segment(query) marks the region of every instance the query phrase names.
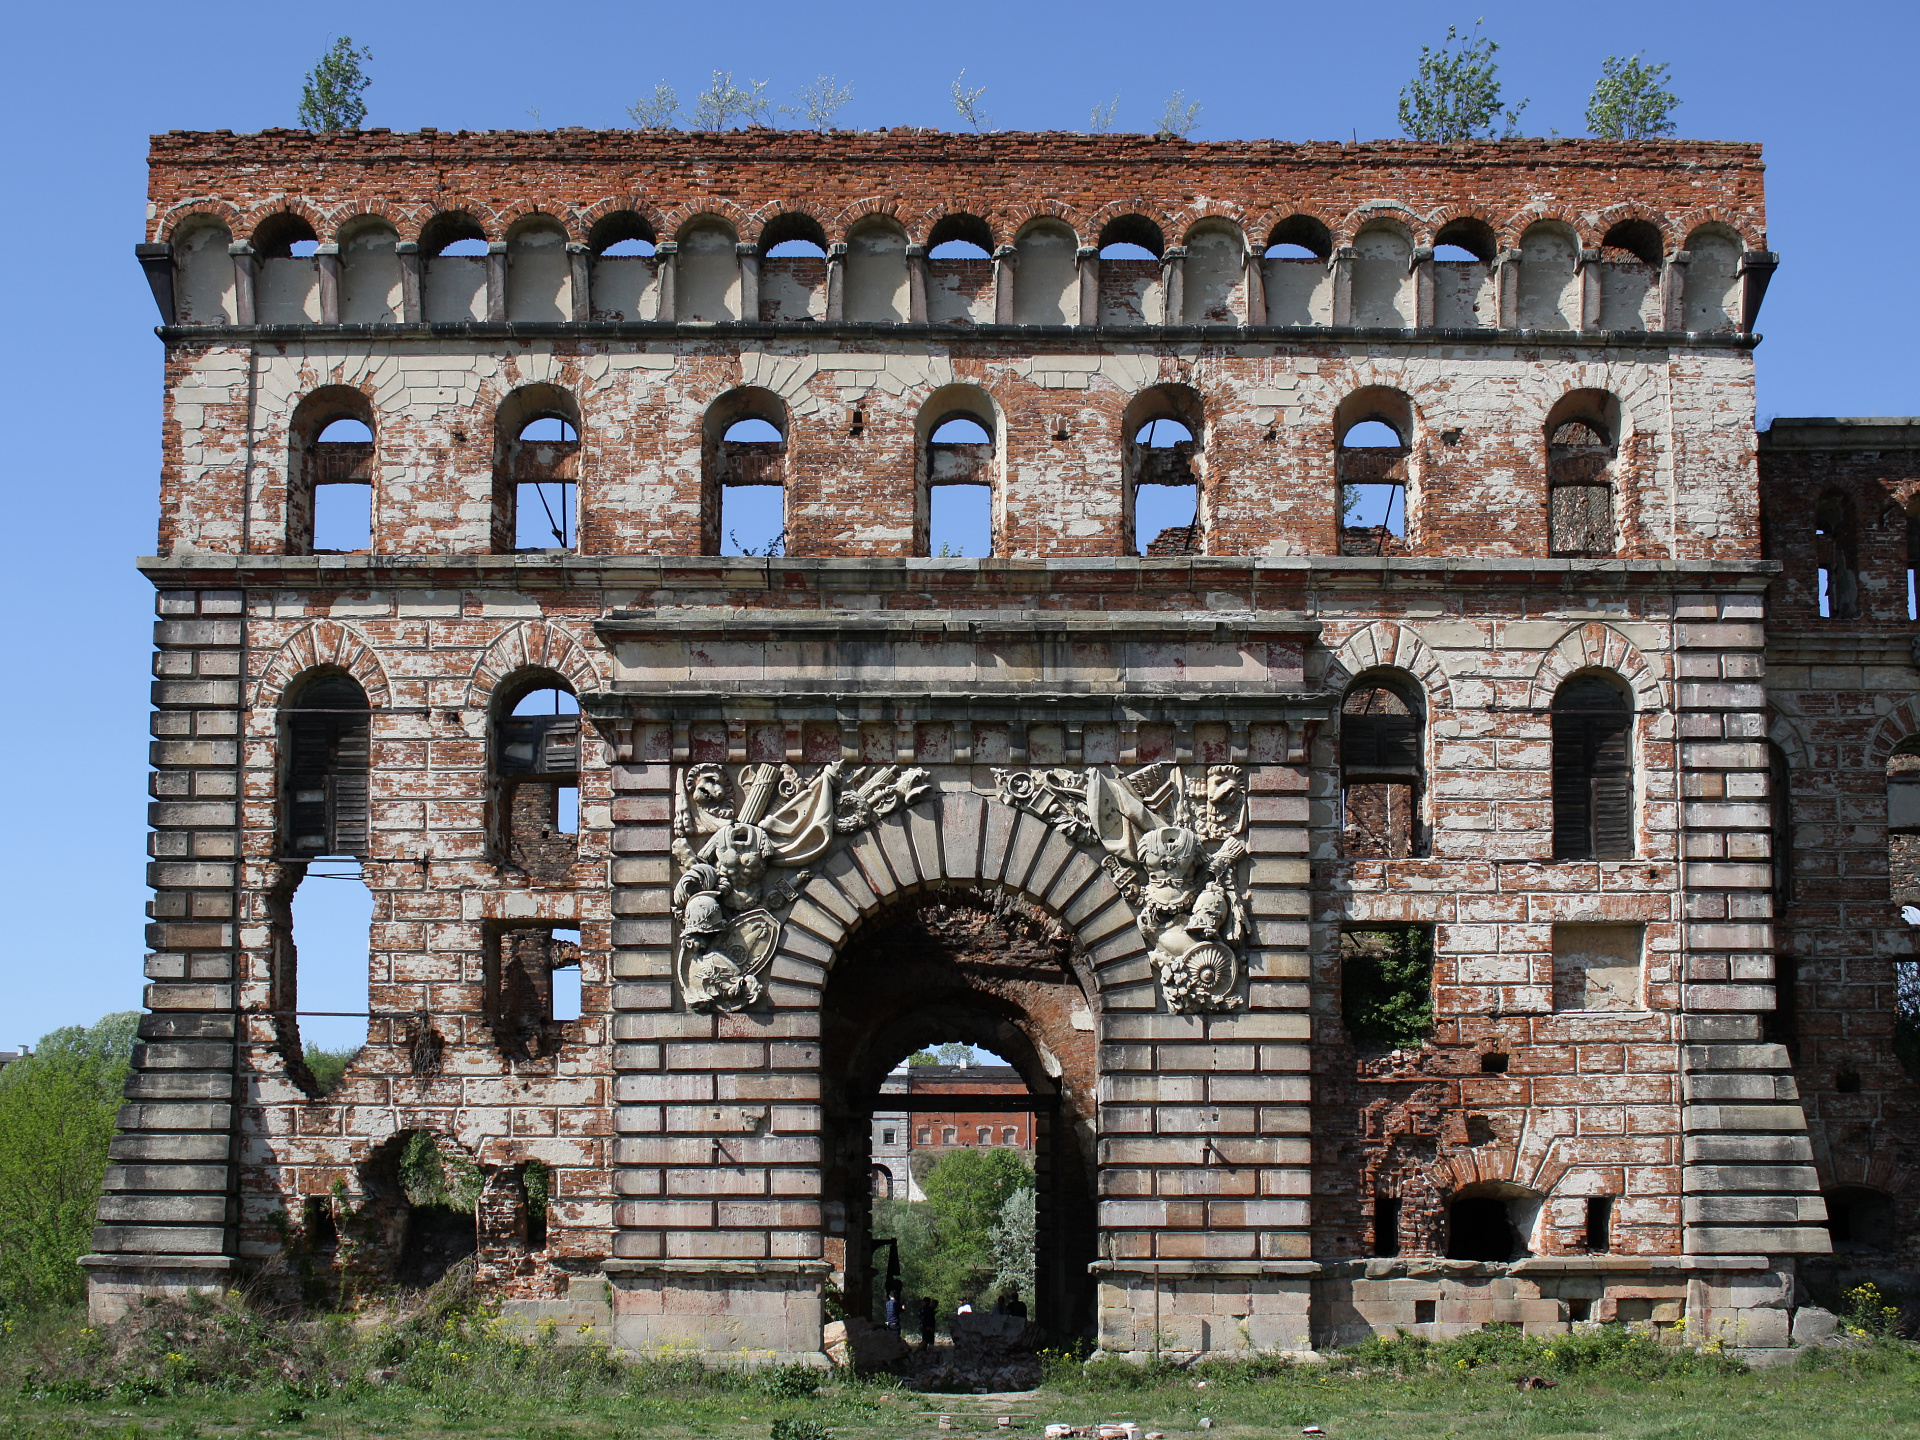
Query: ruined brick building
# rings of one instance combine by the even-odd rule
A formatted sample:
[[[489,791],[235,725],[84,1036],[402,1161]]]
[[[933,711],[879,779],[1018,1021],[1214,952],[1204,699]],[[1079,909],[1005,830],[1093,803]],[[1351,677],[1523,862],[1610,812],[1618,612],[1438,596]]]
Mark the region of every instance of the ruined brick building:
[[[1897,987],[1912,953],[1887,858],[1920,829],[1920,724],[1907,518],[1920,498],[1920,427],[1906,421],[1753,422],[1755,320],[1771,273],[1758,147],[1724,143],[1248,144],[1066,135],[467,133],[157,136],[142,260],[161,309],[166,385],[158,549],[148,1013],[90,1263],[97,1314],[142,1293],[294,1272],[331,1295],[403,1276],[420,1227],[396,1171],[415,1135],[475,1168],[479,1281],[518,1312],[596,1322],[624,1346],[803,1356],[819,1350],[823,1286],[866,1304],[872,1119],[887,1072],[922,1044],[961,1039],[1007,1057],[1028,1083],[1040,1185],[1039,1320],[1112,1351],[1304,1349],[1387,1328],[1683,1319],[1756,1353],[1786,1345],[1794,1309],[1850,1273],[1915,1269],[1916,1092]],[[356,857],[374,897],[366,1046],[325,1093],[302,1059],[301,951],[289,901],[318,856]],[[992,554],[948,558],[940,508],[961,491],[983,498]],[[778,496],[782,542],[727,556],[746,493]],[[364,541],[330,544],[316,517],[357,505]],[[578,968],[581,1014],[559,1013],[553,978]]]

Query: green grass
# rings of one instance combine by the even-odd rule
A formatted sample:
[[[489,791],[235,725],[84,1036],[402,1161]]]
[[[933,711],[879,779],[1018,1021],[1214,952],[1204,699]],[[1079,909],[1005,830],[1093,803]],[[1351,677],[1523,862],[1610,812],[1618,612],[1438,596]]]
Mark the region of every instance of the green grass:
[[[995,1434],[995,1415],[1015,1416],[1018,1434],[1035,1437],[1044,1423],[1130,1419],[1174,1437],[1199,1437],[1202,1417],[1212,1418],[1211,1438],[1297,1435],[1310,1423],[1346,1440],[1423,1440],[1454,1436],[1676,1440],[1869,1440],[1920,1435],[1920,1350],[1885,1338],[1847,1352],[1811,1351],[1790,1367],[1754,1373],[1711,1351],[1678,1350],[1618,1329],[1542,1341],[1498,1330],[1435,1346],[1410,1338],[1364,1345],[1323,1366],[1212,1362],[1187,1370],[1053,1357],[1043,1390],[1011,1400],[911,1394],[883,1377],[866,1381],[787,1368],[754,1374],[709,1371],[687,1360],[622,1361],[595,1344],[559,1345],[557,1335],[520,1340],[459,1299],[392,1326],[362,1328],[341,1317],[290,1326],[234,1304],[156,1305],[107,1330],[89,1329],[74,1312],[37,1312],[0,1319],[0,1437],[313,1437],[497,1437],[515,1440],[633,1440],[682,1436],[761,1440],[889,1440],[935,1433],[938,1414],[955,1416],[954,1434]],[[1554,1379],[1555,1388],[1520,1391],[1515,1382],[1529,1374]]]

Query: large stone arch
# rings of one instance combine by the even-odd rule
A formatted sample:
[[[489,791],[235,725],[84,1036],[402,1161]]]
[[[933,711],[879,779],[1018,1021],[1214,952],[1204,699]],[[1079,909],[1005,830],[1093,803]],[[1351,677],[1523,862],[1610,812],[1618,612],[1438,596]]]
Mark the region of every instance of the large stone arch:
[[[913,894],[949,888],[1004,890],[1055,917],[1073,933],[1094,983],[1087,997],[1096,1010],[1153,1010],[1161,1003],[1146,947],[1134,923],[1134,913],[1108,874],[1086,850],[1040,820],[989,797],[958,790],[880,820],[818,864],[790,912],[771,969],[775,1004],[816,1005],[834,960],[862,920]]]

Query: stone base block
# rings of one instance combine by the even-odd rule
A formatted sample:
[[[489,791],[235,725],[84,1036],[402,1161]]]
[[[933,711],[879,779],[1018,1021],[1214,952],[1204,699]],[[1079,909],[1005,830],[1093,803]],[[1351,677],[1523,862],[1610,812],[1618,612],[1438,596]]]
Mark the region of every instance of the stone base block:
[[[1193,1273],[1173,1277],[1118,1273],[1103,1275],[1099,1290],[1099,1349],[1107,1355],[1296,1353],[1311,1351],[1308,1282],[1304,1277]]]
[[[93,1254],[81,1257],[80,1264],[88,1270],[88,1321],[95,1325],[109,1324],[121,1318],[140,1301],[149,1297],[185,1298],[194,1294],[221,1294],[234,1283],[239,1263],[229,1256],[112,1255]]]
[[[794,1262],[777,1270],[742,1261],[697,1269],[667,1262],[610,1261],[605,1265],[611,1289],[606,1333],[614,1348],[635,1355],[680,1354],[709,1363],[744,1365],[796,1363],[830,1364],[822,1349],[823,1317],[822,1284],[827,1267],[817,1262]]]

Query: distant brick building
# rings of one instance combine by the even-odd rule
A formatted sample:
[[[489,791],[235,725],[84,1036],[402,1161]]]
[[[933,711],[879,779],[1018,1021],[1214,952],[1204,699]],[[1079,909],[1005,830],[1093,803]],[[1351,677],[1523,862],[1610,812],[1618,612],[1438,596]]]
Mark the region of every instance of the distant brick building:
[[[422,1273],[424,1217],[396,1180],[415,1135],[479,1166],[478,1283],[517,1313],[597,1324],[619,1344],[814,1354],[825,1284],[866,1295],[876,1127],[891,1069],[920,1046],[954,1037],[1007,1057],[1032,1096],[1040,1324],[1116,1352],[1337,1344],[1375,1331],[1643,1318],[1777,1354],[1797,1306],[1847,1270],[1912,1271],[1915,1119],[1900,1000],[1912,952],[1886,873],[1920,825],[1904,758],[1920,752],[1906,523],[1919,487],[1911,422],[1782,422],[1753,434],[1754,325],[1771,271],[1757,146],[1715,143],[1195,144],[1137,136],[363,132],[156,136],[142,258],[160,307],[166,359],[157,587],[149,1009],[91,1258],[95,1310],[290,1265],[368,1286]],[[304,1063],[295,893],[318,855],[356,857],[374,900],[366,1046],[325,1094]],[[971,496],[992,555],[945,559],[943,515]],[[544,1226],[524,1203],[535,1161],[552,1177]],[[770,534],[742,534],[744,505],[772,497]],[[577,1018],[554,985],[578,971]]]
[[[941,1096],[1024,1096],[1028,1085],[1011,1065],[926,1065],[893,1072],[882,1086],[882,1096],[910,1096],[916,1107],[899,1111],[876,1110],[873,1119],[874,1195],[881,1198],[922,1199],[917,1176],[947,1150],[962,1148],[1009,1148],[1028,1152],[1034,1145],[1033,1115],[1024,1111],[970,1109],[936,1110],[918,1108]]]

